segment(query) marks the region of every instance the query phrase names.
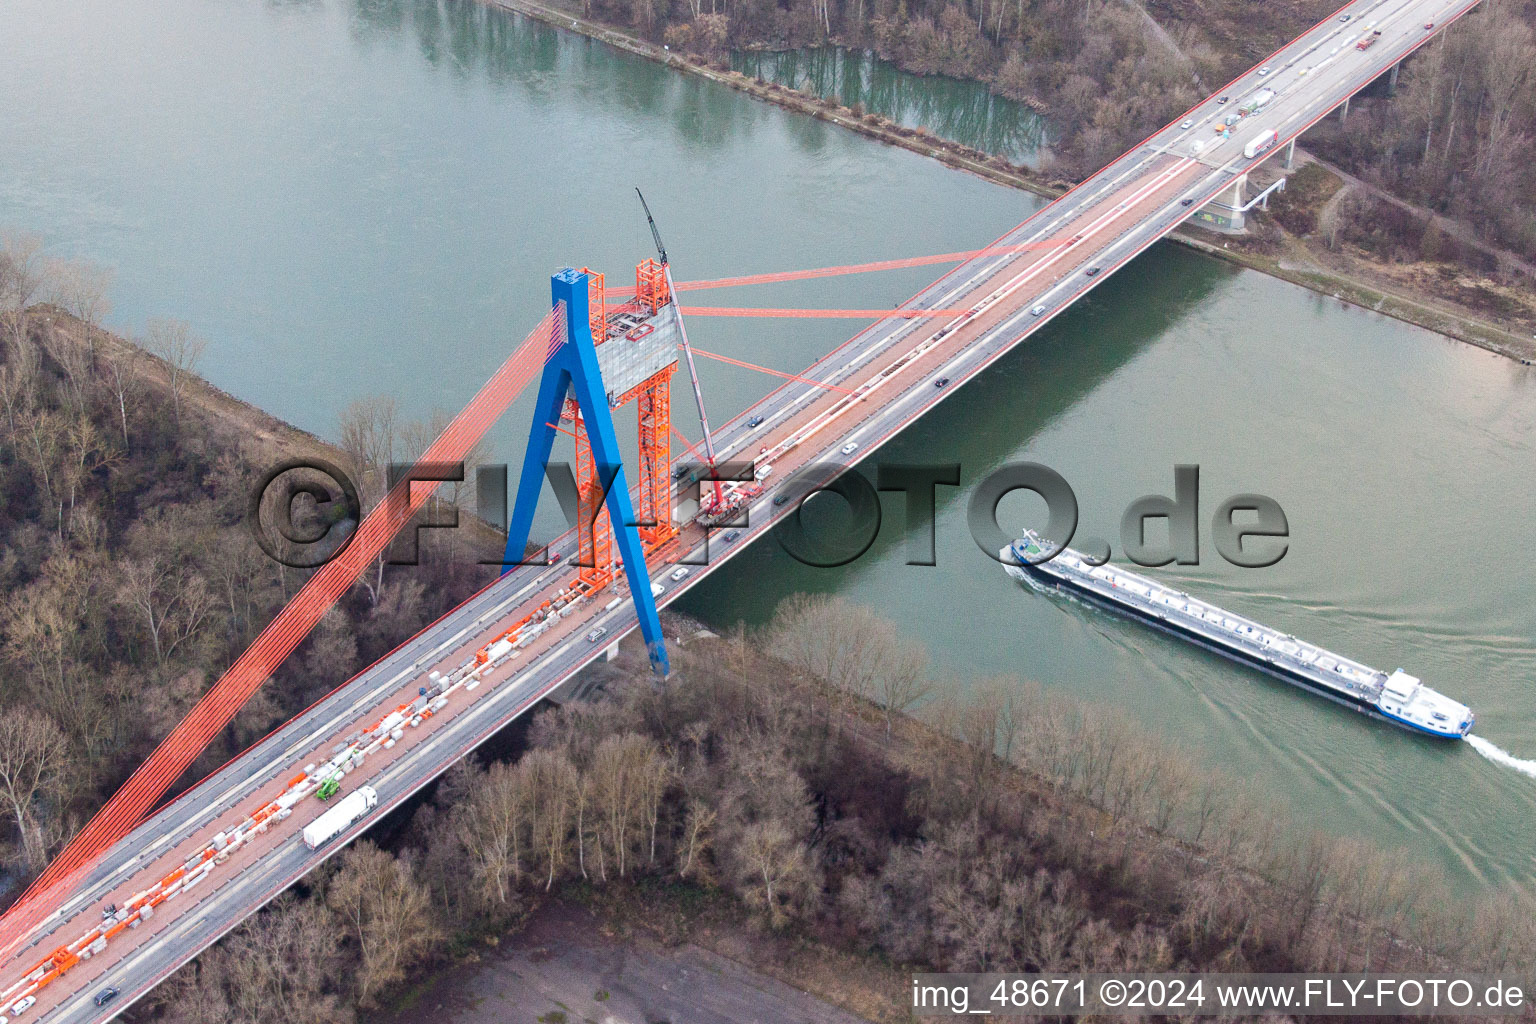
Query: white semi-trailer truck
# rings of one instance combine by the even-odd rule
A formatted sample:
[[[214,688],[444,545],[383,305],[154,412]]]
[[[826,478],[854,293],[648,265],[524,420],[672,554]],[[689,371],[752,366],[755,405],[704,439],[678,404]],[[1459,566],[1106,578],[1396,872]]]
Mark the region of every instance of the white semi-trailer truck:
[[[1251,159],[1259,154],[1268,150],[1278,142],[1278,133],[1274,130],[1267,130],[1249,141],[1245,146],[1243,152],[1244,157]]]
[[[318,817],[303,829],[302,836],[306,846],[313,850],[339,835],[378,804],[377,792],[371,786],[363,785]]]

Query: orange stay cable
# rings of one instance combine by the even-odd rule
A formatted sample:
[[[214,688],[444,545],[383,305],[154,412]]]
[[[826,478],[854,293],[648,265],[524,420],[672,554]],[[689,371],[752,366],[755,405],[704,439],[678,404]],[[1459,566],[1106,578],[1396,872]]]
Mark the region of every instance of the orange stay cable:
[[[1059,247],[1070,243],[1072,238],[1058,238],[1036,242],[991,247],[979,249],[846,265],[738,276],[711,280],[680,282],[675,285],[678,291],[699,290],[779,282],[908,268],[942,263],[959,262],[981,256],[1011,254],[1026,251]],[[621,296],[633,294],[634,288],[608,288],[608,296]]]
[[[971,312],[969,308],[924,309],[908,308],[880,309],[812,309],[790,308],[734,307],[705,307],[683,306],[680,311],[687,317],[747,317],[794,318],[883,319],[889,317],[908,319],[917,319],[956,316]]]
[[[17,947],[107,850],[130,832],[304,638],[434,492],[437,482],[405,480],[398,483],[358,526],[352,538],[331,561],[321,567],[126,782],[74,838],[0,920],[0,958]],[[565,335],[563,306],[547,315],[419,459],[422,465],[458,462],[535,376]]]
[[[733,365],[766,373],[790,380],[812,384],[822,388],[847,394],[855,394],[852,390],[791,373],[775,370],[729,357],[704,351],[694,348],[694,354],[702,356]]]
[[[678,431],[676,427],[672,426],[671,431],[685,447],[688,452],[698,458],[700,457],[700,453],[694,443],[689,442],[687,438]],[[699,354],[696,349],[694,353]]]

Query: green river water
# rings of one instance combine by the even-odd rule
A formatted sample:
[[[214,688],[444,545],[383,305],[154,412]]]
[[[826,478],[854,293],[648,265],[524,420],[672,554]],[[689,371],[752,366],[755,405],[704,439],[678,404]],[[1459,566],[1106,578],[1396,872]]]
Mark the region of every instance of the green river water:
[[[585,263],[622,281],[651,245],[631,189],[646,189],[682,279],[846,263],[979,247],[1028,215],[1040,201],[590,42],[461,0],[12,0],[0,6],[0,225],[44,234],[53,252],[115,267],[113,326],[136,332],[153,315],[181,316],[211,340],[201,368],[216,385],[322,435],[351,399],[388,392],[411,414],[460,406],[544,311],[550,270]],[[940,673],[961,680],[1006,671],[1123,711],[1304,823],[1397,848],[1444,868],[1464,892],[1536,883],[1536,766],[1495,760],[1501,749],[1536,757],[1536,602],[1526,569],[1536,548],[1536,370],[1166,243],[1148,253],[904,434],[886,458],[961,462],[967,486],[1009,460],[1044,461],[1071,481],[1082,507],[1082,535],[1117,539],[1120,512],[1142,493],[1170,493],[1176,462],[1202,466],[1202,522],[1228,494],[1258,490],[1282,504],[1293,531],[1289,554],[1273,569],[1238,569],[1222,561],[1204,533],[1201,565],[1158,572],[1194,593],[1384,669],[1401,666],[1476,708],[1486,747],[1428,742],[1362,718],[1127,622],[1019,588],[975,547],[964,527],[967,488],[940,490],[937,567],[905,566],[902,511],[893,501],[871,552],[842,570],[807,569],[766,541],[689,594],[685,609],[716,623],[761,623],[794,590],[837,592],[873,605],[929,648]],[[842,321],[696,321],[698,346],[793,372],[858,329]],[[710,295],[738,305],[882,307],[903,299],[937,274],[930,268]],[[700,371],[716,420],[774,388],[776,379],[709,362]],[[943,103],[975,103],[945,82],[923,100],[903,80],[900,100],[938,131]],[[496,431],[497,455],[516,465],[530,407],[521,402]],[[1019,521],[1030,506],[1009,499],[1002,512]],[[1009,135],[1020,160],[1038,143]]]

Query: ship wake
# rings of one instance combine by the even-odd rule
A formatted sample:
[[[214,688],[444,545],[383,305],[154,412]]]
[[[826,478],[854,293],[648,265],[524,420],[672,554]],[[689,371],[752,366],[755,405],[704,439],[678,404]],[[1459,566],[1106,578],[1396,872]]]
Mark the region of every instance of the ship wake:
[[[1468,735],[1465,740],[1480,754],[1489,760],[1509,767],[1531,778],[1536,779],[1536,760],[1518,758],[1489,741],[1477,735]]]

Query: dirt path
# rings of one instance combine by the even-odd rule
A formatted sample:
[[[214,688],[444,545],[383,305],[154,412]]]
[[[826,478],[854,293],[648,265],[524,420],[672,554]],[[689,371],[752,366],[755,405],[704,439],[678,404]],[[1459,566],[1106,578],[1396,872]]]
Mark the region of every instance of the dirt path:
[[[1501,265],[1518,270],[1536,280],[1536,266],[1514,254],[1484,241],[1464,223],[1439,214],[1427,208],[1410,203],[1376,186],[1366,182],[1298,147],[1296,155],[1298,164],[1316,163],[1345,183],[1328,201],[1318,213],[1318,231],[1323,234],[1336,215],[1341,200],[1351,192],[1364,193],[1402,209],[1427,223],[1432,222],[1446,235],[1497,260]]]
[[[523,931],[480,963],[445,972],[406,1009],[376,1017],[377,1024],[712,1024],[864,1024],[863,1020],[736,961],[688,942],[671,948],[644,934],[615,937],[599,917],[580,907],[558,902],[537,910]]]

